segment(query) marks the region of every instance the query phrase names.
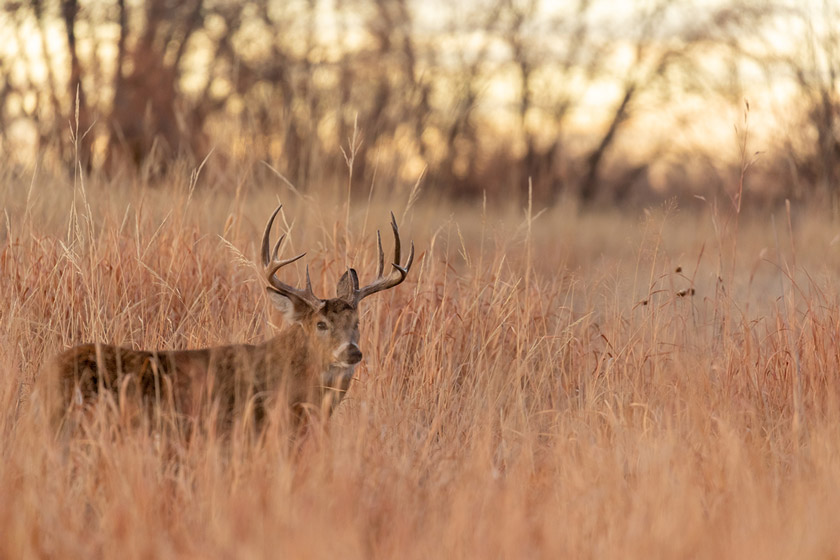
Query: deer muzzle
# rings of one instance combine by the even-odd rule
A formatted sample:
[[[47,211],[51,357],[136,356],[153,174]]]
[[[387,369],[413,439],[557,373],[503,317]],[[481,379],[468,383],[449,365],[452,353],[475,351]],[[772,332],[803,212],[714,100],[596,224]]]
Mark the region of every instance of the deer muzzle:
[[[355,342],[350,342],[348,343],[344,343],[334,354],[334,359],[337,364],[348,365],[354,365],[360,362],[363,356],[361,351]]]

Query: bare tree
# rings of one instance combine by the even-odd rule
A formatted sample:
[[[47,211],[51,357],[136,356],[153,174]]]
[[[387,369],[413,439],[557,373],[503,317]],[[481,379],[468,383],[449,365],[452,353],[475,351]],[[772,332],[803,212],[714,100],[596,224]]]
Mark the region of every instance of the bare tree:
[[[116,171],[127,164],[153,173],[179,158],[199,159],[215,145],[217,160],[266,161],[301,188],[346,175],[342,153],[356,129],[353,182],[368,185],[375,176],[398,180],[405,161],[426,164],[431,186],[456,196],[524,197],[530,183],[538,203],[551,204],[563,190],[578,195],[584,203],[621,200],[645,181],[651,165],[674,158],[675,145],[666,134],[640,131],[635,117],[667,112],[686,95],[714,95],[740,105],[736,84],[745,59],[791,73],[808,107],[805,116],[816,137],[811,149],[792,150],[797,175],[830,190],[838,183],[838,58],[837,7],[823,3],[823,26],[804,26],[806,50],[783,54],[749,52],[749,47],[774,21],[775,8],[757,0],[736,0],[710,7],[692,0],[661,0],[617,9],[605,0],[582,0],[558,4],[527,0],[484,0],[436,5],[434,19],[420,0],[358,0],[277,2],[262,0],[235,3],[206,0],[85,3],[78,0],[32,0],[5,5],[16,53],[27,52],[21,30],[35,22],[47,71],[44,76],[32,71],[36,62],[0,54],[0,141],[9,146],[8,123],[26,122],[35,135],[38,153],[53,153],[65,163],[76,157],[86,170]],[[723,57],[735,80],[731,82],[702,63],[712,51]],[[46,35],[58,24],[64,32],[64,52],[57,56]],[[68,141],[65,126],[78,115],[78,131],[90,133]],[[629,154],[620,147],[642,145],[631,136],[644,133],[645,154]],[[120,30],[115,36],[97,32],[108,24]],[[583,113],[591,124],[585,131],[578,124]],[[612,91],[591,101],[595,89]]]
[[[832,2],[824,1],[813,14],[802,10],[795,12],[795,16],[804,32],[805,39],[801,44],[801,50],[778,55],[767,62],[772,70],[780,65],[793,76],[803,108],[804,125],[797,130],[806,132],[788,143],[789,153],[793,158],[797,180],[805,179],[822,193],[834,198],[840,196],[840,30],[840,7]]]

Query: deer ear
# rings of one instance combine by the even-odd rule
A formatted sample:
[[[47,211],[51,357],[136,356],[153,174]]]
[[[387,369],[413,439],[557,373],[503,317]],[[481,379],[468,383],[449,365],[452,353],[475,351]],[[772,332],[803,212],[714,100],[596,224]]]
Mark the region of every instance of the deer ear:
[[[359,281],[355,269],[349,268],[341,277],[338,282],[336,288],[336,294],[338,298],[351,302],[354,301],[355,294],[359,289]]]
[[[299,323],[313,311],[312,307],[303,300],[292,295],[287,295],[283,294],[271,287],[266,286],[266,290],[269,297],[274,306],[281,312],[286,322],[291,323]]]

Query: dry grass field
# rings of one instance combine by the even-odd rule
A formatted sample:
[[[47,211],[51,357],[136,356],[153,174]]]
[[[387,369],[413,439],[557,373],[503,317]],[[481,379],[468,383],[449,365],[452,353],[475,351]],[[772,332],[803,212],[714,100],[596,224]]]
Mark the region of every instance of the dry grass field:
[[[840,225],[804,208],[734,216],[730,210],[654,208],[647,212],[578,212],[572,203],[529,216],[527,209],[441,204],[399,190],[346,204],[345,197],[324,192],[301,197],[282,184],[192,188],[189,172],[171,177],[166,188],[125,181],[104,184],[6,173],[0,192],[0,558],[727,558],[838,558],[840,546]],[[49,357],[79,342],[106,341],[137,348],[183,348],[263,340],[282,326],[279,314],[271,312],[255,265],[262,226],[276,203],[282,201],[291,239],[283,254],[307,250],[316,292],[326,295],[349,264],[359,269],[363,282],[375,272],[375,229],[386,231],[392,208],[405,240],[413,239],[418,253],[407,282],[363,303],[361,348],[365,355],[347,397],[327,423],[290,445],[288,433],[269,433],[265,438],[197,436],[184,443],[165,442],[154,430],[118,429],[106,414],[92,415],[84,437],[61,444],[44,425],[36,390],[38,375]],[[283,277],[302,280],[303,262]]]

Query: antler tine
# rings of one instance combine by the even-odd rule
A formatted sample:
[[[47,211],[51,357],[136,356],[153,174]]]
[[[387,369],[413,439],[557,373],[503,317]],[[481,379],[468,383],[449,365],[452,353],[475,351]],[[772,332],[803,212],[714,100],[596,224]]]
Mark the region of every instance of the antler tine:
[[[398,227],[392,211],[391,213],[391,224],[395,240],[394,258],[392,264],[393,269],[388,276],[383,276],[384,268],[384,253],[382,249],[381,238],[379,231],[377,231],[378,257],[377,277],[372,283],[356,291],[356,303],[368,296],[383,290],[392,288],[404,281],[413,262],[414,254],[414,245],[412,241],[407,263],[404,267],[400,265],[401,251],[401,244]]]
[[[270,243],[270,233],[274,220],[276,216],[282,208],[282,203],[275,210],[269,219],[266,226],[263,237],[262,242],[261,252],[263,264],[266,268],[271,263]],[[283,234],[275,246],[274,253],[276,255],[277,251],[285,236]]]
[[[287,234],[282,234],[278,240],[275,244],[273,249],[272,252],[272,260],[277,260],[279,255],[279,249],[285,239],[286,235]]]
[[[408,259],[406,265],[404,269],[406,275],[410,268],[413,263],[414,253],[414,245],[412,240],[410,243],[410,249]]]
[[[266,275],[269,281],[273,286],[278,280],[273,276],[279,269],[300,259],[305,256],[305,252],[291,258],[283,260],[272,260],[266,268]],[[312,288],[308,284],[307,288]]]
[[[381,277],[383,273],[384,269],[384,253],[382,247],[381,240],[381,236],[379,230],[377,230],[378,257],[377,278]]]
[[[305,301],[313,307],[320,306],[321,302],[312,291],[307,265],[307,281],[305,290],[298,289],[284,283],[277,279],[275,275],[279,269],[300,259],[305,256],[305,252],[285,260],[280,260],[278,254],[286,235],[282,235],[275,244],[272,250],[270,250],[270,234],[274,219],[282,207],[281,204],[269,218],[262,241],[262,258],[266,279],[272,287],[282,294],[295,296]]]
[[[391,218],[391,226],[394,234],[395,240],[395,250],[394,263],[399,264],[400,260],[401,253],[400,240],[397,224],[393,212],[390,212]]]

